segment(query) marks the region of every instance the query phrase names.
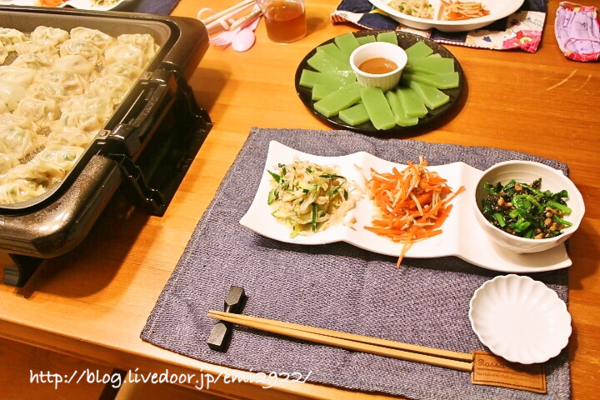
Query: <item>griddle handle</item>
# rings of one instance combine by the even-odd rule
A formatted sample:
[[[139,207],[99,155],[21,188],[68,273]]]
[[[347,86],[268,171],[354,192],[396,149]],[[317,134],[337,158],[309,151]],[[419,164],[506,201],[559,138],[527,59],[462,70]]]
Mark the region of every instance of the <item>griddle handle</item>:
[[[123,119],[125,122],[118,125],[110,134],[106,139],[113,152],[121,152],[135,160],[140,153],[154,128],[156,128],[164,117],[165,113],[169,111],[173,101],[176,89],[168,81],[154,80],[141,82],[141,92],[138,96],[138,100],[143,100],[144,107],[140,110],[132,109]]]
[[[118,162],[129,184],[125,185],[136,200],[141,200],[143,206],[148,212],[159,216],[163,215],[196,155],[212,127],[212,122],[206,110],[198,108],[192,89],[177,70],[158,70],[138,88],[136,105],[130,109],[120,125],[112,131],[106,139],[102,154]]]

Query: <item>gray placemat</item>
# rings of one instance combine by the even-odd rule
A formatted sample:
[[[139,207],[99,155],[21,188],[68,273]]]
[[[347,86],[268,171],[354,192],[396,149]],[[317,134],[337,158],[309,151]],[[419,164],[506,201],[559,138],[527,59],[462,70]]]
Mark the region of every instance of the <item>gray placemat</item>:
[[[206,362],[256,372],[310,375],[307,381],[363,391],[380,392],[417,399],[568,399],[570,395],[568,349],[546,364],[548,395],[543,395],[510,389],[472,385],[468,373],[293,340],[236,326],[228,352],[222,353],[210,350],[205,343],[215,321],[206,316],[209,309],[222,310],[224,299],[231,285],[243,286],[249,299],[243,313],[263,317],[457,351],[486,350],[471,329],[468,317],[469,302],[475,290],[498,273],[476,267],[454,257],[435,259],[405,259],[401,268],[396,267],[394,258],[371,253],[344,243],[315,246],[303,246],[281,243],[258,235],[240,225],[239,221],[248,209],[261,180],[270,140],[276,140],[300,151],[323,156],[340,156],[363,150],[392,162],[416,161],[421,154],[433,165],[462,161],[482,170],[497,162],[512,159],[539,161],[567,172],[567,165],[521,153],[488,148],[426,143],[420,141],[376,138],[345,131],[313,131],[252,128],[248,138],[194,232],[185,251],[153,310],[141,335],[142,339],[161,347]],[[533,278],[544,282],[567,301],[567,270],[535,274]]]
[[[128,6],[128,11],[144,13],[163,15],[169,15],[177,5],[179,2],[179,0],[162,0],[158,1],[152,0],[139,0],[133,3],[129,8]]]

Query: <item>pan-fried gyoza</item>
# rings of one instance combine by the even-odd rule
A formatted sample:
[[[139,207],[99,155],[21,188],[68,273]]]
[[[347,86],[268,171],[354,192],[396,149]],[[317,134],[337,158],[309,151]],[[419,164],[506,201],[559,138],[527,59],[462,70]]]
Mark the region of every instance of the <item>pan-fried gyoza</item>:
[[[0,28],[0,204],[9,204],[21,202],[39,196],[54,184],[61,181],[73,167],[99,131],[118,107],[159,48],[150,34],[125,34],[114,37],[98,30],[84,27],[76,27],[69,32],[59,28],[40,26],[28,34],[12,28]]]

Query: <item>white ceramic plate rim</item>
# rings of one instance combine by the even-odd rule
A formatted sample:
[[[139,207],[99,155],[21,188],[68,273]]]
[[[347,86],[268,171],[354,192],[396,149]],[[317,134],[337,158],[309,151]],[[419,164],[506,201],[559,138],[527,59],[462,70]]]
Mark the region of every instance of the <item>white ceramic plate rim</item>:
[[[121,6],[125,3],[134,1],[136,0],[119,0],[114,4],[107,6],[92,6],[92,2],[89,0],[70,0],[67,2],[56,8],[60,8],[70,6],[77,9],[86,10],[104,11],[108,11],[116,9]],[[24,6],[36,6],[36,0],[22,0],[4,1],[0,0],[0,4]]]
[[[428,29],[435,28],[444,31],[455,31],[477,29],[485,26],[495,21],[506,17],[512,14],[520,8],[525,0],[509,0],[505,1],[497,0],[479,0],[485,8],[490,11],[489,15],[483,17],[466,20],[456,21],[445,21],[437,19],[428,19],[414,17],[400,12],[389,6],[390,0],[369,0],[374,6],[385,12],[391,17],[406,25],[420,29]],[[434,9],[434,18],[439,14],[439,8],[441,4],[441,0],[429,0]]]
[[[431,170],[439,172],[441,176],[448,180],[448,185],[454,190],[465,185],[465,191],[452,200],[453,208],[442,228],[444,233],[412,245],[406,254],[406,258],[436,258],[450,256],[455,256],[482,268],[509,273],[531,273],[555,270],[569,267],[572,263],[563,244],[539,253],[518,254],[500,246],[486,235],[474,216],[470,196],[474,196],[474,187],[484,172],[458,161],[451,164],[427,167]],[[364,229],[365,225],[370,225],[375,209],[371,200],[365,195],[358,202],[356,207],[347,214],[346,219],[357,218],[352,227],[344,224],[335,225],[314,235],[291,238],[289,228],[270,215],[272,211],[266,200],[271,187],[270,176],[266,170],[271,170],[280,163],[290,163],[296,155],[301,159],[324,165],[338,165],[342,175],[364,187],[364,177],[357,167],[367,172],[373,169],[384,172],[391,171],[394,166],[402,170],[403,165],[381,159],[365,152],[360,152],[338,157],[321,157],[297,151],[273,140],[269,146],[268,155],[257,192],[249,209],[240,221],[242,225],[263,236],[283,242],[304,245],[317,245],[342,241],[372,252],[397,257],[401,252],[403,245]]]
[[[567,346],[572,330],[571,323],[572,319],[565,304],[558,296],[556,292],[544,284],[529,277],[510,274],[512,275],[498,276],[486,282],[476,290],[470,302],[469,319],[473,330],[484,345],[488,347],[490,351],[510,361],[524,364],[543,363],[556,356]],[[477,308],[493,303],[493,307],[482,310],[487,317],[504,312],[505,303],[496,298],[495,301],[481,302],[484,297],[498,295],[496,290],[501,291],[503,295],[512,295],[511,302],[517,302],[525,307],[528,300],[534,304],[545,294],[549,300],[539,305],[541,313],[554,309],[556,313],[552,319],[554,323],[564,323],[561,330],[554,327],[553,331],[558,333],[551,342],[552,346],[546,347],[540,352],[535,353],[529,352],[521,352],[516,356],[509,354],[509,350],[503,351],[502,346],[493,344],[498,340],[506,339],[504,335],[497,336],[495,330],[490,330],[491,336],[478,330],[478,326],[486,321],[481,321],[475,316],[479,314]],[[513,348],[519,343],[512,343]],[[511,286],[515,291],[506,288]]]

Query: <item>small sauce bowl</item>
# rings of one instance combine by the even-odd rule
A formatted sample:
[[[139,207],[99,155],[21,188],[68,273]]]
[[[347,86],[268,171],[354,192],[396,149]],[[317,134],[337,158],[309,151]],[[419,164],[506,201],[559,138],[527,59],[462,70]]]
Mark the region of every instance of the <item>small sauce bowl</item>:
[[[404,50],[400,47],[391,43],[385,42],[373,42],[361,45],[352,52],[350,56],[350,63],[359,83],[364,86],[373,86],[380,87],[384,92],[397,86],[401,77],[403,70],[407,63],[407,56]],[[365,72],[359,68],[364,62],[376,58],[383,58],[392,62],[397,66],[394,70],[384,73],[373,73]]]

